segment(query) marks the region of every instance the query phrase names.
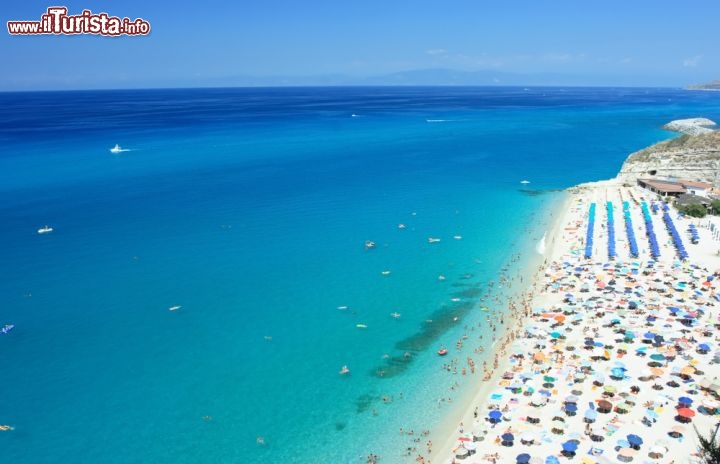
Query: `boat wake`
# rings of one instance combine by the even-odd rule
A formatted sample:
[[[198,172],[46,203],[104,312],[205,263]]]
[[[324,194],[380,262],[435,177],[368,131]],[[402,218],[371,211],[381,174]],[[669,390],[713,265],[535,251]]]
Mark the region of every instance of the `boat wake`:
[[[125,149],[119,146],[119,144],[117,144],[109,150],[110,152],[114,154],[131,151],[130,149]]]

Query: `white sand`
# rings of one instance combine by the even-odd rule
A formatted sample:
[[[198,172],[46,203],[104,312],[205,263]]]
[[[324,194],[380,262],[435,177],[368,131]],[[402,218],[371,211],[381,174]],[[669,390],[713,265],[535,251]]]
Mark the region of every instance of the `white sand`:
[[[458,430],[449,432],[446,441],[435,448],[428,459],[436,463],[459,462],[468,463],[489,462],[514,463],[518,454],[527,453],[542,464],[552,454],[561,462],[620,462],[618,453],[633,454],[631,462],[684,463],[696,460],[697,441],[693,426],[706,435],[710,434],[720,418],[698,412],[698,406],[718,399],[699,386],[700,380],[720,378],[720,367],[710,362],[720,345],[717,329],[719,303],[714,298],[717,280],[710,286],[702,285],[708,275],[720,267],[720,243],[714,239],[706,220],[694,220],[700,233],[700,244],[691,244],[686,230],[690,220],[677,218],[676,211],[671,214],[690,256],[689,263],[680,264],[660,213],[651,216],[662,254],[653,268],[648,268],[649,253],[643,218],[638,202],[652,199],[650,194],[637,188],[626,188],[607,182],[591,184],[575,189],[568,200],[556,225],[546,238],[548,264],[535,281],[526,307],[516,309],[523,330],[517,331],[518,337],[505,351],[490,380],[477,382],[476,393],[458,422]],[[606,201],[613,202],[618,257],[609,269],[602,266],[607,262]],[[614,411],[599,415],[589,429],[604,440],[594,443],[586,433],[585,412],[591,403],[596,410],[600,399],[610,400]],[[630,259],[621,201],[630,201],[632,222],[640,253],[638,259]],[[592,201],[596,203],[593,258],[583,259],[589,205]],[[682,424],[676,420],[677,399],[684,396],[695,400],[690,407],[696,414],[690,423]],[[685,326],[669,310],[670,306],[688,312],[700,307],[706,310],[691,326]],[[538,393],[527,395],[527,388],[544,389],[545,375],[557,379],[545,389],[551,394],[547,405],[534,407]],[[463,459],[455,458],[458,453],[465,453],[460,430],[472,441],[474,432],[485,439],[471,442],[476,452]],[[573,391],[577,397],[577,414],[568,416],[562,409],[564,401]],[[570,439],[578,440],[577,454],[571,458],[561,455],[562,444]],[[619,442],[632,433],[641,436],[644,442],[637,451]],[[651,354],[676,355],[672,361],[659,361],[659,371],[650,372]],[[491,406],[504,411],[502,420],[493,427],[486,419]],[[650,331],[664,336],[666,342],[655,346],[648,340],[643,343],[643,334]],[[516,437],[512,446],[501,446],[499,437],[510,429]],[[611,379],[612,369],[620,361],[626,370],[623,379]],[[585,348],[585,336],[614,348]],[[563,434],[553,433],[551,424],[556,416],[564,421]],[[675,438],[667,434],[676,426],[684,427],[684,434]],[[505,388],[513,383],[522,384],[522,392],[515,394]],[[710,353],[700,354],[696,348],[702,342],[710,345]],[[605,377],[603,386],[593,385],[594,374]],[[631,402],[627,413],[615,409],[619,403]],[[502,393],[502,398],[492,404],[489,400],[491,392]],[[534,439],[534,444],[521,444],[523,432]],[[575,295],[575,305],[563,301],[567,292]],[[613,279],[616,292],[601,289]],[[685,381],[676,374],[683,368],[690,372]],[[657,419],[648,426],[642,422],[647,414]],[[637,336],[631,341],[625,341],[625,331],[631,331]],[[616,390],[614,396],[604,395],[606,385]],[[529,424],[527,416],[540,418],[539,425]],[[630,300],[638,302],[638,309],[627,309]],[[538,352],[547,358],[541,362],[533,362]],[[589,298],[595,298],[596,308],[587,308]],[[636,349],[645,346],[646,356],[638,356]],[[673,353],[673,344],[685,349],[681,353]],[[550,332],[558,332],[562,337],[555,342]],[[672,379],[679,383],[678,388],[667,385]],[[687,283],[684,290],[676,286],[679,281]],[[642,294],[624,294],[625,288]],[[647,322],[648,315],[656,316],[655,322]],[[627,354],[618,353],[618,347],[626,348]],[[555,317],[565,315],[562,325]],[[631,386],[638,387],[638,393],[630,391]],[[589,291],[580,292],[584,283]],[[631,273],[635,261],[637,273]]]

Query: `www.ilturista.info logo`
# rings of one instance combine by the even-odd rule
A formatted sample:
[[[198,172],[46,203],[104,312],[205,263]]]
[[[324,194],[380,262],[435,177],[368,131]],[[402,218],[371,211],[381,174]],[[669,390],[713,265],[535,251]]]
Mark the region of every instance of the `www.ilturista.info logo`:
[[[79,15],[67,15],[68,9],[64,7],[49,7],[46,14],[42,15],[40,21],[7,21],[8,32],[12,35],[56,35],[65,34],[69,35],[80,34],[88,34],[112,36],[120,36],[125,35],[132,36],[149,34],[151,28],[150,23],[140,18],[133,20],[111,16],[105,13],[94,14],[89,10],[85,10]]]

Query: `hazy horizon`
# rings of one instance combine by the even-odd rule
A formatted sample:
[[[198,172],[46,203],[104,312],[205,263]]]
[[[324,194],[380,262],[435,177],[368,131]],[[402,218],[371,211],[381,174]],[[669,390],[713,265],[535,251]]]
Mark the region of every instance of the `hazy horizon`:
[[[147,21],[153,27],[147,36],[49,35],[21,36],[5,32],[0,40],[4,50],[5,68],[0,80],[0,91],[247,86],[409,85],[475,85],[683,87],[720,78],[720,53],[707,35],[720,11],[720,3],[701,0],[691,8],[677,9],[643,1],[631,4],[614,0],[595,5],[562,0],[546,5],[521,0],[510,5],[482,5],[466,0],[460,0],[441,5],[424,0],[407,5],[369,1],[358,5],[316,0],[300,5],[284,0],[272,0],[260,4],[232,3],[219,0],[181,6],[162,2],[153,3],[130,0],[120,5],[94,0],[66,3],[69,15],[79,15],[83,10]],[[39,21],[51,4],[33,0],[6,6],[2,21]]]

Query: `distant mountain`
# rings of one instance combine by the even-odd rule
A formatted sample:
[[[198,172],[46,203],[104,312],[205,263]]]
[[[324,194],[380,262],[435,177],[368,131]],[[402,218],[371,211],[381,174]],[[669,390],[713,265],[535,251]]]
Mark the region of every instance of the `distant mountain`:
[[[714,80],[714,81],[706,83],[700,84],[693,84],[688,86],[687,88],[691,90],[712,90],[716,91],[720,90],[720,80]]]
[[[491,70],[467,71],[439,68],[430,68],[364,76],[353,76],[342,74],[324,74],[300,76],[259,76],[237,75],[219,78],[189,79],[179,85],[198,86],[330,86],[578,86],[637,86],[638,80],[648,87],[668,85],[652,78],[643,79],[609,75],[591,74],[531,73],[515,73]]]

